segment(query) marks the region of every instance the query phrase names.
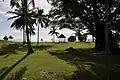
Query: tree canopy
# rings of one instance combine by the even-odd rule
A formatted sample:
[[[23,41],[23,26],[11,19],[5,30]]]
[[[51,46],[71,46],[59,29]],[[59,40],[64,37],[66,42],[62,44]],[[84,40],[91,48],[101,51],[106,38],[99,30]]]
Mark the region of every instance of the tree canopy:
[[[73,30],[76,28],[76,23],[74,22],[78,22],[77,25],[78,29],[88,29],[88,32],[94,36],[95,38],[96,36],[96,43],[95,48],[100,50],[104,50],[105,48],[105,17],[106,4],[104,0],[50,0],[50,3],[53,7],[50,12],[50,13],[52,16],[50,17],[54,17],[54,20],[52,20],[57,22],[56,25],[57,25],[61,28],[66,28],[66,27]],[[114,49],[118,49],[117,40],[118,42],[117,36],[114,35],[117,35],[120,31],[120,27],[119,29],[120,22],[119,24],[120,16],[120,4],[119,0],[109,0],[108,9],[108,16],[109,36],[109,42],[110,46],[109,46],[111,50]],[[112,32],[114,31],[115,33]],[[84,27],[81,27],[82,26]]]

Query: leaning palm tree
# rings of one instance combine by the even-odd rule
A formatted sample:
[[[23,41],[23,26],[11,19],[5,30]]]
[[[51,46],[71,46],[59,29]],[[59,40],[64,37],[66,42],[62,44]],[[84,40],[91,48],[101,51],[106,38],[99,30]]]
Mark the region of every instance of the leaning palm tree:
[[[27,44],[29,45],[28,48],[28,53],[29,53],[33,52],[30,42],[29,35],[29,31],[30,27],[32,30],[31,26],[33,26],[33,24],[34,24],[36,20],[33,18],[34,12],[35,11],[31,11],[34,9],[30,10],[27,8],[27,11],[25,7],[26,6],[28,7],[30,5],[27,5],[29,3],[26,3],[26,5],[25,4],[26,1],[24,0],[20,2],[22,3],[20,5],[18,2],[17,6],[18,8],[13,11],[8,11],[8,13],[15,14],[15,16],[9,18],[8,20],[13,19],[15,19],[11,26],[11,27],[16,29],[19,30],[24,29],[25,27],[26,32],[25,30],[27,39]],[[26,14],[27,12],[27,16]]]
[[[24,17],[23,14],[24,14],[22,8],[18,8],[20,9],[15,9],[15,11],[8,11],[7,13],[15,15],[16,16],[13,16],[9,18],[8,19],[8,20],[15,19],[15,21],[11,24],[11,28],[14,28],[18,30],[23,30],[23,44],[27,43],[26,42],[26,36],[25,32],[26,34],[25,28],[25,24],[23,18]]]
[[[39,44],[39,39],[40,29],[39,29],[41,25],[41,28],[46,28],[48,26],[48,22],[49,20],[46,15],[42,14],[44,13],[43,10],[44,9],[41,9],[37,8],[36,13],[36,20],[37,18],[36,22],[38,26],[37,41],[37,44]]]
[[[13,8],[14,6],[18,8],[13,11],[9,11],[7,13],[9,13],[15,15],[15,16],[9,18],[8,20],[10,20],[10,19],[15,19],[15,21],[12,23],[11,28],[14,28],[18,30],[23,30],[23,44],[25,44],[26,43],[26,36],[27,34],[26,34],[26,29],[25,29],[25,5],[24,5],[24,1],[21,0],[11,0],[11,7]],[[30,16],[29,18],[31,18],[31,13],[32,13],[33,16],[33,11],[32,11],[33,9],[32,10],[28,10],[28,16]],[[34,0],[31,0],[27,6],[29,7],[30,3]],[[31,22],[29,22],[31,24]],[[30,13],[30,12],[32,12]],[[16,18],[18,18],[16,19]],[[34,25],[32,24],[32,25]],[[29,20],[30,21],[30,20]],[[30,25],[29,25],[30,26]]]
[[[22,61],[26,58],[32,53],[34,52],[31,46],[31,44],[29,38],[29,30],[28,29],[32,27],[30,27],[35,21],[36,20],[32,18],[33,14],[32,16],[30,12],[32,11],[29,11],[28,7],[28,3],[27,0],[11,0],[13,4],[14,3],[17,4],[12,6],[16,6],[17,9],[18,8],[18,10],[16,9],[14,10],[16,11],[20,12],[19,11],[20,8],[22,10],[23,14],[24,15],[17,15],[10,18],[9,19],[15,18],[15,19],[11,26],[13,26],[17,29],[22,29],[20,28],[25,27],[26,31],[27,43],[28,51],[26,55],[14,64],[5,71],[0,75],[0,80],[3,80],[8,74],[11,70],[15,68],[15,66],[16,66]],[[15,12],[10,11],[12,12],[8,12],[8,13],[12,13],[19,14]],[[22,2],[19,2],[20,1]],[[20,7],[21,5],[21,8]]]
[[[51,34],[53,37],[53,42],[55,42],[55,36],[59,37],[58,36],[59,34],[56,30],[58,29],[54,26],[51,26],[50,32],[47,34]]]

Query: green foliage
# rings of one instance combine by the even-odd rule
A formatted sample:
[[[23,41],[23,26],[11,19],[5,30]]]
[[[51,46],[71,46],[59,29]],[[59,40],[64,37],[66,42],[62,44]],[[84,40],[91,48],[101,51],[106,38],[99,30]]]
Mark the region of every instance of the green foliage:
[[[37,19],[36,20],[37,25],[41,25],[42,28],[47,28],[49,20],[47,16],[47,15],[44,14],[44,10],[39,8],[36,8],[35,11],[35,16],[33,16]]]
[[[14,19],[15,19],[13,23],[11,24],[11,28],[14,28],[18,30],[22,30],[24,26],[25,27],[26,26],[25,19],[25,14],[23,6],[21,4],[21,6],[13,11],[8,11],[7,13],[16,15],[7,19],[9,20]],[[27,19],[29,28],[31,28],[31,31],[34,27],[33,24],[35,24],[35,20],[36,21],[33,16],[34,14],[33,10],[32,12],[33,9],[27,11],[30,11],[28,13],[29,17],[27,18],[28,20]]]
[[[59,34],[56,30],[58,29],[54,26],[51,26],[50,31],[48,34],[54,35],[54,34],[58,37]]]
[[[60,25],[57,27],[67,28],[71,29],[75,31],[76,30],[80,30],[88,29],[88,32],[95,37],[96,37],[96,49],[103,50],[105,49],[105,24],[106,14],[105,16],[106,8],[106,2],[102,0],[80,0],[82,1],[76,0],[50,0],[53,7],[50,12],[51,15],[52,13],[53,21],[56,21],[57,24],[55,25]],[[112,50],[118,49],[117,41],[115,40],[118,40],[117,36],[113,36],[117,33],[120,33],[119,26],[120,25],[119,21],[120,9],[120,5],[119,0],[109,0],[108,3],[108,11],[109,9],[108,18],[108,23],[109,30],[108,28],[109,35],[108,33],[109,39],[109,46],[111,50],[114,49]],[[74,22],[78,22],[77,24]],[[115,33],[112,32],[115,31]],[[75,26],[77,25],[78,27]],[[81,27],[82,26],[84,27]]]

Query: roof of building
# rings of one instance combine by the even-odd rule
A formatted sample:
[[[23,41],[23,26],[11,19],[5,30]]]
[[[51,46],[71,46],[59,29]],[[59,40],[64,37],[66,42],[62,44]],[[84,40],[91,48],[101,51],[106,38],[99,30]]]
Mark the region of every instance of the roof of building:
[[[58,35],[58,38],[66,38],[62,33],[59,37]]]

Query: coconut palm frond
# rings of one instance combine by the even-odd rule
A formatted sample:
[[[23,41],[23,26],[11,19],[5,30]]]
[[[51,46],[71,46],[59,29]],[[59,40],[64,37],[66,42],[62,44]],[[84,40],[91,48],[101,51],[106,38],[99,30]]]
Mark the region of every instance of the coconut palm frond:
[[[32,5],[35,9],[35,1],[33,0],[31,0],[28,5],[28,7],[31,3]]]
[[[14,19],[20,17],[18,16],[14,16],[7,19],[8,20]]]
[[[20,6],[19,3],[20,0],[11,0],[10,3],[10,5],[12,8],[16,6],[18,8]]]

